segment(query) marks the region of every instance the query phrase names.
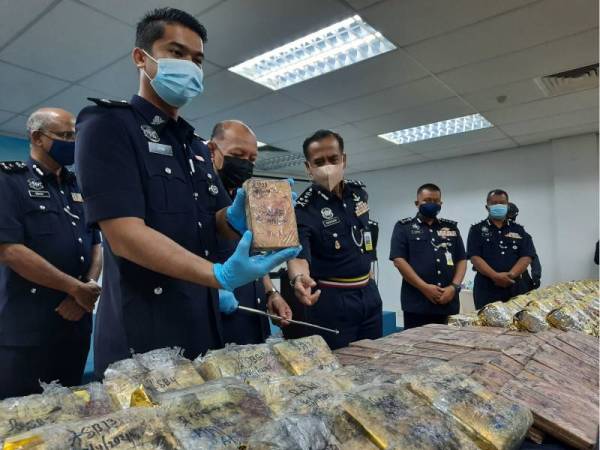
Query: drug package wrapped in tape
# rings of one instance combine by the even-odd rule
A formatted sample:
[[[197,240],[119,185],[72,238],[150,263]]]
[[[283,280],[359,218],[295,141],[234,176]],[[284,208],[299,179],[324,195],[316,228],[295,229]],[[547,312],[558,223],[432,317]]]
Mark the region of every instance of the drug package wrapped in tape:
[[[466,433],[452,420],[433,408],[425,400],[410,392],[404,385],[383,384],[366,386],[347,395],[342,405],[344,410],[362,429],[372,442],[380,449],[397,449],[417,450],[442,449],[457,450],[461,449],[474,450],[478,448]]]
[[[546,320],[554,327],[564,331],[576,331],[595,336],[599,335],[598,313],[600,308],[600,299],[595,295],[587,295],[579,300],[566,304],[552,311],[547,315]]]
[[[184,448],[177,440],[167,424],[163,412],[156,408],[136,408],[135,410],[129,409],[94,418],[54,424],[35,429],[9,438],[4,443],[4,450],[63,450],[68,449],[77,450],[118,448],[124,450],[174,450]]]
[[[427,376],[416,376],[409,379],[408,386],[411,391],[424,399],[443,414],[453,418],[480,448],[487,450],[507,450],[519,448],[526,434],[533,422],[533,417],[530,411],[526,408],[494,394],[462,373],[449,366],[442,365],[437,367]]]
[[[459,327],[468,326],[477,326],[482,325],[482,319],[478,315],[476,311],[472,313],[462,314],[458,314],[452,315],[448,317],[448,325]]]
[[[518,329],[533,332],[538,332],[546,330],[550,328],[550,324],[547,322],[546,317],[549,312],[563,304],[560,300],[555,297],[550,297],[543,300],[531,300],[524,309],[516,313],[514,317],[514,322]]]
[[[116,407],[104,387],[99,383],[91,383],[87,385],[73,388],[63,387],[57,384],[43,385],[44,393],[20,397],[10,398],[0,401],[0,444],[7,437],[46,425],[82,418],[102,415],[114,411]]]
[[[209,351],[205,356],[198,357],[194,362],[195,367],[205,380],[213,380],[226,377],[257,378],[265,377],[270,378],[290,375],[280,360],[274,352],[270,344],[242,345],[231,344],[222,349]]]
[[[317,335],[280,342],[273,345],[273,350],[281,361],[291,374],[296,375],[302,375],[314,369],[327,370],[334,370],[340,368],[341,366],[337,359],[321,336]]]
[[[520,304],[524,302],[515,303],[498,301],[486,305],[479,311],[478,315],[483,325],[493,327],[511,328],[513,325],[513,318],[516,313],[525,306],[526,302],[522,305]]]
[[[258,251],[267,251],[299,246],[299,241],[295,213],[292,201],[292,193],[290,183],[286,180],[267,180],[253,178],[245,182],[243,186],[246,192],[246,213],[248,228],[253,234],[252,249]]]
[[[215,450],[228,449],[235,450],[245,447],[250,436],[254,431],[272,419],[271,411],[255,389],[237,378],[225,378],[178,391],[172,391],[159,394],[154,399],[166,413],[168,424],[184,448],[199,450]]]
[[[161,348],[142,354],[136,354],[132,358],[115,362],[108,367],[104,374],[104,384],[118,404],[123,408],[134,406],[131,401],[133,392],[143,389],[149,396],[153,393],[185,388],[204,383],[203,379],[195,369],[191,361],[183,357],[179,348]]]

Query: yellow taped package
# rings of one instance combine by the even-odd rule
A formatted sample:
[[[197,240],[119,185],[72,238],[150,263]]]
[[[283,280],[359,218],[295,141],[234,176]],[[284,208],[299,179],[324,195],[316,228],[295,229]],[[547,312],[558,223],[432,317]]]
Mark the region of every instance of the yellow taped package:
[[[600,308],[600,301],[596,295],[588,295],[579,300],[562,306],[550,312],[547,316],[547,321],[554,327],[566,331],[576,331],[597,337],[599,333],[598,326],[598,312]]]
[[[258,393],[250,386],[237,379],[225,378],[220,380],[210,381],[200,386],[158,394],[157,399],[161,409],[165,411],[168,423],[173,432],[180,442],[183,448],[199,450],[220,450],[227,449],[236,450],[245,446],[250,435],[258,428],[272,418],[271,412]]]
[[[116,362],[110,365],[104,373],[104,384],[121,408],[127,408],[132,406],[132,394],[137,391],[136,398],[140,398],[140,389],[144,390],[150,398],[154,393],[164,392],[202,384],[204,380],[196,370],[191,361],[181,356],[179,348],[164,348],[155,350],[142,354],[136,354],[132,358]],[[136,401],[133,406],[141,404]]]
[[[452,315],[448,317],[448,325],[459,327],[468,326],[478,326],[482,325],[482,321],[476,312],[472,312],[474,313]]]
[[[7,439],[4,444],[3,450],[54,450],[77,449],[106,449],[117,448],[123,450],[173,450],[182,448],[166,423],[164,415],[161,411],[155,408],[138,408],[134,410],[124,410],[100,417],[45,426]]]
[[[223,349],[210,351],[203,357],[198,358],[193,362],[204,379],[211,380],[236,376],[243,378],[269,378],[289,375],[289,373],[279,360],[269,344],[259,344],[255,345],[228,345]]]
[[[463,374],[461,374],[449,367],[445,373],[444,367],[437,367],[434,372],[426,376],[412,378],[408,385],[410,390],[427,401],[440,412],[453,418],[474,441],[484,450],[509,450],[519,448],[526,434],[533,422],[532,413],[526,408],[496,395],[486,389]]]
[[[431,449],[466,450],[474,450],[478,448],[472,440],[455,424],[438,411],[434,409],[425,401],[407,390],[405,386],[389,384],[367,386],[348,395],[342,405],[345,411],[363,430],[373,443],[380,449],[427,450]]]
[[[115,406],[105,389],[100,383],[91,383],[84,386],[73,388],[67,388],[56,384],[44,385],[44,393],[22,397],[6,399],[0,402],[0,444],[7,437],[46,425],[82,418],[106,414],[115,410]]]
[[[341,367],[336,357],[331,351],[322,337],[318,335],[292,340],[277,343],[273,345],[273,349],[282,363],[284,364],[291,374],[297,375],[301,375],[315,369],[328,370],[333,370]]]

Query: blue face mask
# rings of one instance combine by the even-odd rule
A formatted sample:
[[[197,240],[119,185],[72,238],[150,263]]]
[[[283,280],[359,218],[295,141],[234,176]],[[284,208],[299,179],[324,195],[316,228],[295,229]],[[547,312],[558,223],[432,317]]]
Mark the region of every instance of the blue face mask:
[[[144,51],[149,58],[156,62],[157,66],[157,71],[154,79],[151,79],[144,70],[144,74],[150,79],[150,83],[157,95],[163,100],[170,105],[177,108],[183,107],[191,101],[195,97],[203,92],[203,70],[196,64],[191,61],[168,58],[160,58],[157,60]]]
[[[501,220],[505,219],[508,211],[508,206],[505,204],[494,204],[496,205],[491,205],[488,207],[489,211],[489,215],[491,219]]]
[[[436,203],[424,203],[420,205],[419,206],[419,211],[421,215],[427,218],[435,218],[441,209],[441,205]]]
[[[52,144],[48,152],[49,156],[55,161],[62,166],[68,166],[74,164],[74,159],[75,143],[72,141],[66,141],[62,140],[54,139]]]

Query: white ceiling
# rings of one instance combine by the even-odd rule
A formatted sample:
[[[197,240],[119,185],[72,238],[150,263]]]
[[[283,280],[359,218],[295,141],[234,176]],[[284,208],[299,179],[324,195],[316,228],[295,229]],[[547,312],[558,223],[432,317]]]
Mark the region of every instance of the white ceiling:
[[[547,99],[534,82],[534,78],[598,62],[598,0],[179,0],[167,4],[195,14],[208,30],[205,94],[184,110],[184,115],[205,137],[217,121],[230,118],[241,119],[253,127],[261,141],[298,153],[304,138],[317,128],[333,128],[345,138],[350,173],[503,149],[598,130],[598,88]],[[133,44],[136,21],[146,10],[168,3],[157,0],[0,0],[0,135],[24,136],[26,116],[39,106],[59,106],[76,113],[88,103],[85,97],[129,98],[137,89],[137,75],[129,56]],[[353,14],[358,14],[399,47],[395,51],[275,92],[229,72],[225,68]],[[478,112],[494,123],[494,128],[397,147],[379,138],[376,134]],[[301,165],[285,170],[292,174],[304,173]],[[496,98],[506,96],[501,104]]]

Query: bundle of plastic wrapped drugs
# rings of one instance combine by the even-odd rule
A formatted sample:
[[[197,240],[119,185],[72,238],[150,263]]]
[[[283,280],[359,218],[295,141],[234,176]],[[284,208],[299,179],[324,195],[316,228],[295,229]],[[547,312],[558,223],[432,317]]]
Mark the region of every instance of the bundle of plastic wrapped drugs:
[[[482,321],[477,312],[476,311],[471,313],[459,314],[449,316],[448,321],[448,325],[460,327],[467,326],[478,326],[483,325]]]
[[[209,351],[206,356],[197,358],[194,363],[198,371],[204,379],[211,380],[236,376],[246,379],[247,378],[264,377],[269,378],[289,375],[289,373],[280,361],[269,344],[245,345],[237,345],[233,344],[219,350]]]
[[[480,448],[494,450],[514,449],[519,448],[527,432],[533,423],[533,416],[528,409],[493,393],[452,367],[444,364],[433,369],[425,376],[417,375],[408,378],[408,386],[411,391],[421,397],[443,414],[454,419]]]
[[[273,345],[273,349],[281,361],[291,374],[296,375],[301,375],[315,369],[326,370],[334,370],[341,367],[337,359],[321,336],[317,335],[313,336],[280,342]]]
[[[139,402],[132,404],[132,394],[137,391],[143,398],[146,393],[154,393],[185,388],[204,383],[203,379],[195,369],[191,361],[182,356],[179,348],[164,348],[155,350],[142,354],[136,354],[132,358],[116,362],[110,365],[104,373],[104,384],[117,403],[123,408],[127,408],[131,406],[139,406]],[[142,402],[142,406],[149,402]]]
[[[600,301],[597,295],[588,295],[575,302],[564,305],[552,311],[547,315],[546,320],[554,327],[566,331],[576,331],[595,336],[599,335],[598,313],[600,308]]]
[[[167,424],[163,412],[156,408],[137,408],[133,410],[124,410],[90,419],[78,420],[50,425],[39,428],[8,438],[4,444],[4,450],[49,450],[82,449],[103,449],[118,448],[124,450],[173,450],[182,448]]]
[[[81,418],[90,417],[106,414],[117,409],[104,387],[99,383],[91,383],[87,385],[73,388],[66,388],[56,384],[43,385],[44,393],[22,397],[6,399],[0,402],[0,445],[4,439],[10,436],[37,428],[45,425],[68,421]]]
[[[169,426],[184,448],[202,450],[238,449],[247,445],[248,438],[258,428],[272,418],[271,411],[256,390],[238,379],[232,378],[224,378],[178,391],[172,391],[158,394],[155,399],[165,413]]]

